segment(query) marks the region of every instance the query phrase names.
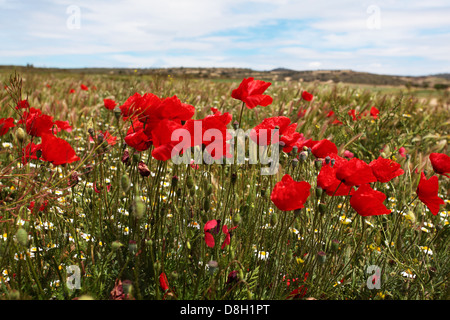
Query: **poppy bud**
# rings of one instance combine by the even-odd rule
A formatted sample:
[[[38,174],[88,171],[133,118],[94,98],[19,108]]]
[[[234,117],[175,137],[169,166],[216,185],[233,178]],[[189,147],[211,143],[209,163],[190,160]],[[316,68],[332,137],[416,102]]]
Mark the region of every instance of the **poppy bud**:
[[[277,224],[278,220],[278,216],[276,212],[273,212],[270,217],[270,224],[271,226],[275,226]]]
[[[144,215],[146,210],[146,206],[144,202],[138,197],[136,197],[133,203],[132,207],[132,211],[135,216],[137,219],[141,219]]]
[[[114,115],[117,120],[120,118],[121,114],[121,110],[120,108],[116,106],[114,109]]]
[[[16,238],[19,243],[24,246],[26,246],[28,242],[28,235],[26,231],[22,228],[19,228],[16,233]]]
[[[121,160],[125,165],[129,165],[130,163],[130,155],[128,150],[126,149],[125,149],[122,156]]]
[[[140,161],[138,165],[138,170],[140,174],[142,177],[146,177],[150,175],[150,171],[147,165],[142,161]]]
[[[16,130],[16,136],[17,140],[21,143],[25,140],[26,134],[24,130],[20,127]]]
[[[130,180],[127,174],[124,174],[121,179],[121,185],[124,192],[127,192],[129,190],[130,186],[131,185]]]
[[[186,183],[186,185],[188,189],[192,189],[194,185],[194,181],[192,176],[187,176]]]
[[[210,203],[209,198],[205,198],[204,201],[204,208],[205,212],[208,212],[210,208]]]
[[[139,153],[137,152],[133,154],[133,160],[134,162],[138,162],[139,160]]]
[[[233,217],[233,219],[232,220],[235,225],[241,224],[239,223],[243,220],[242,219],[239,213],[236,213]]]
[[[323,189],[321,187],[317,187],[316,190],[316,196],[317,198],[321,198],[321,197],[323,193]]]
[[[111,247],[113,251],[116,251],[120,249],[121,246],[122,248],[123,244],[116,240],[117,241],[112,242],[112,243]]]
[[[210,196],[212,193],[212,184],[208,184],[206,188],[205,194],[206,196]]]
[[[320,264],[324,264],[326,260],[326,256],[325,252],[321,251],[320,251],[317,253],[318,261]]]

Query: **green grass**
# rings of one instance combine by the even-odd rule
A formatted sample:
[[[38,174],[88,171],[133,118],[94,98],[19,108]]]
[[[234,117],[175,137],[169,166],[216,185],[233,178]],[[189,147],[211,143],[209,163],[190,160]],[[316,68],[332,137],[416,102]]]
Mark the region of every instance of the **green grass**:
[[[439,194],[446,202],[436,217],[414,196],[419,176],[415,171],[427,171],[427,177],[434,174],[427,156],[432,152],[449,153],[448,95],[437,93],[437,106],[430,106],[427,99],[437,92],[432,90],[402,90],[380,87],[289,82],[276,82],[265,92],[275,99],[270,106],[244,110],[242,128],[251,128],[267,117],[283,115],[298,123],[297,131],[314,140],[327,138],[335,143],[341,153],[348,149],[367,163],[382,155],[399,162],[406,173],[386,184],[374,184],[387,195],[386,206],[392,210],[392,215],[363,218],[349,206],[349,197],[330,197],[316,189],[317,169],[312,155],[296,166],[292,166],[293,154],[282,154],[280,171],[274,176],[260,176],[259,165],[201,165],[197,168],[153,160],[149,150],[136,154],[130,147],[131,165],[122,164],[124,136],[130,124],[119,119],[103,107],[103,98],[112,98],[121,104],[135,92],[151,92],[160,97],[178,96],[180,100],[196,107],[195,120],[211,114],[210,107],[232,113],[234,122],[239,116],[241,102],[231,98],[231,91],[238,87],[239,81],[182,79],[164,76],[93,75],[34,72],[30,70],[20,74],[23,80],[21,98],[58,120],[68,120],[74,131],[58,134],[71,144],[82,160],[65,166],[53,167],[50,163],[34,160],[24,166],[20,164],[21,150],[31,140],[28,135],[23,142],[17,139],[18,125],[1,138],[0,251],[0,295],[2,299],[71,299],[85,295],[98,299],[109,299],[118,281],[131,281],[132,285],[124,287],[133,299],[257,299],[286,299],[294,289],[307,287],[303,298],[342,300],[347,299],[449,299],[449,241],[450,179],[439,175]],[[298,181],[308,181],[313,188],[304,209],[297,215],[277,209],[269,198],[272,188],[286,172]],[[221,232],[215,235],[216,247],[206,247],[202,226],[211,219],[219,219],[229,227],[235,226],[229,247],[219,249],[226,236]],[[10,84],[11,70],[1,70],[0,117],[20,117],[14,109],[16,102],[3,87]],[[118,139],[114,146],[89,141],[88,128],[109,132]],[[366,117],[354,122],[346,113],[352,109],[362,112],[375,105],[380,111],[380,118],[376,120]],[[381,269],[381,289],[371,289],[366,285],[371,264]],[[69,266],[78,266],[81,272],[81,288],[72,290],[67,284]],[[137,165],[142,159],[153,174],[143,178],[138,172]],[[163,293],[158,278],[163,272],[167,275],[170,290]],[[136,198],[145,203],[145,213],[140,217],[134,209]],[[75,170],[80,176],[80,182],[71,188],[67,180]],[[311,92],[316,98],[310,103],[300,99],[302,89]],[[327,115],[332,109],[344,125],[333,125]],[[206,265],[212,260],[217,261],[218,268],[211,274]],[[111,185],[110,192],[104,186],[97,194],[92,187],[94,183],[101,186]],[[28,235],[27,241],[15,236],[23,228]],[[396,150],[406,147],[408,157],[402,158]],[[320,250],[327,254],[323,264],[317,254]],[[307,109],[306,115],[298,120],[297,111]],[[81,82],[89,87],[89,91],[80,91]],[[48,203],[43,212],[38,209],[47,199]],[[35,201],[35,210],[29,210],[30,201]],[[423,251],[423,247],[431,248],[432,256]],[[122,182],[125,174],[132,186]],[[332,246],[332,240],[338,240],[339,246]],[[193,178],[193,187],[186,182]]]

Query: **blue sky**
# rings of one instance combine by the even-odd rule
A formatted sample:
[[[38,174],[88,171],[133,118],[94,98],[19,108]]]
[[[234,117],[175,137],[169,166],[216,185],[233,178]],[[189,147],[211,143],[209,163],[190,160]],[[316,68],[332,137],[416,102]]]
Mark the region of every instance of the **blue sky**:
[[[150,68],[161,67],[240,67],[258,70],[269,70],[280,67],[297,70],[344,69],[394,75],[423,75],[450,72],[450,4],[448,0],[422,1],[395,1],[391,0],[377,1],[333,1],[329,0],[303,1],[277,0],[169,0],[165,1],[141,0],[113,1],[100,0],[82,1],[60,0],[0,0],[0,65],[25,65],[29,63],[35,66],[68,68],[101,67]]]

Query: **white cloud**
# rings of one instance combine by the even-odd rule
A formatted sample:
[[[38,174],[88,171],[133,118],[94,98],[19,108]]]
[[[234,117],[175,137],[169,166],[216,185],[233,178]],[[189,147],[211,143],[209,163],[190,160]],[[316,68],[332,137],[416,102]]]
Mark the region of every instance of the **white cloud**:
[[[51,64],[53,57],[59,56],[90,55],[89,61],[109,62],[118,66],[143,67],[155,65],[162,66],[212,66],[249,67],[260,70],[272,67],[283,67],[295,69],[321,68],[348,69],[358,66],[366,71],[373,70],[380,73],[395,70],[403,74],[422,73],[428,67],[431,72],[450,72],[450,19],[450,7],[446,1],[415,1],[402,2],[390,0],[379,1],[365,0],[324,1],[254,0],[195,0],[147,1],[141,0],[113,1],[100,0],[92,1],[52,0],[35,2],[31,5],[9,0],[0,0],[0,40],[2,44],[0,55],[4,61],[40,60]],[[80,29],[69,29],[66,25],[69,15],[65,10],[75,3],[80,9]],[[379,9],[380,29],[369,29],[367,23],[373,13],[366,10],[374,4]],[[422,61],[420,66],[409,63],[412,58]]]

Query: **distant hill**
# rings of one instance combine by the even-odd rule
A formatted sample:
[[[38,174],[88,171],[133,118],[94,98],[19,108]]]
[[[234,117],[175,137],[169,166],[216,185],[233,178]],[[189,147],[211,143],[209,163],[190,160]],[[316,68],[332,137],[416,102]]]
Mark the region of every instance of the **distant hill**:
[[[69,73],[96,74],[127,75],[135,74],[140,75],[149,75],[153,74],[164,75],[170,75],[175,77],[198,78],[221,79],[233,79],[240,80],[247,77],[253,77],[268,81],[297,81],[312,82],[316,81],[323,82],[346,83],[376,85],[427,87],[432,87],[437,84],[450,84],[450,74],[446,73],[427,76],[402,76],[384,75],[348,70],[315,70],[299,71],[283,68],[278,68],[267,71],[256,71],[251,69],[239,68],[186,68],[182,67],[174,68],[147,68],[143,69],[119,68],[87,68],[69,69],[47,68],[35,68],[31,65],[26,67],[20,66],[0,66],[0,71],[16,70],[19,72],[29,71],[54,73],[52,72]]]

